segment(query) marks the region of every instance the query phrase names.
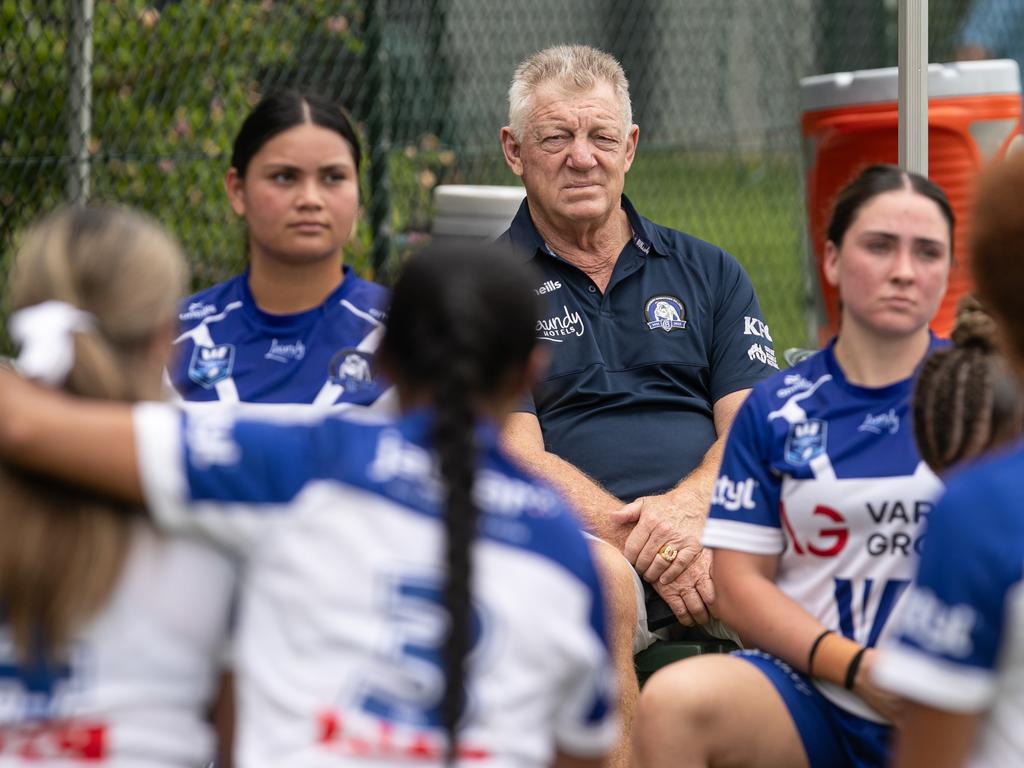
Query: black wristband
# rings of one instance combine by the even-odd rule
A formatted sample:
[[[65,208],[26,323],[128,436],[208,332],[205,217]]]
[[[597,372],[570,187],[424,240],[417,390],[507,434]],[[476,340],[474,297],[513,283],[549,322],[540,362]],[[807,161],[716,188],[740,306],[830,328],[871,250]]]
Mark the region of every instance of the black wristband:
[[[828,635],[833,633],[831,629],[824,630],[816,637],[811,646],[808,654],[806,671],[808,676],[813,676],[812,667],[814,657],[822,640]]]
[[[845,677],[844,686],[848,691],[853,689],[856,676],[863,657],[867,649],[866,647],[861,647],[859,651],[855,654],[848,665]]]

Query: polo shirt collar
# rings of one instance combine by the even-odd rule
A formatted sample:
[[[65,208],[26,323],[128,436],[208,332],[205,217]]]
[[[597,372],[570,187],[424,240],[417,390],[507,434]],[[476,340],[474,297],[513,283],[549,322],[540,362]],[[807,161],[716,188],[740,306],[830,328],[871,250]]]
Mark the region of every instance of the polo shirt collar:
[[[528,201],[525,197],[509,228],[509,238],[515,247],[528,258],[533,258],[538,250],[554,256],[533,223],[528,206]],[[621,206],[626,213],[633,232],[633,244],[644,254],[666,255],[667,251],[661,245],[661,238],[656,231],[652,232],[652,225],[639,214],[624,193],[621,197]]]

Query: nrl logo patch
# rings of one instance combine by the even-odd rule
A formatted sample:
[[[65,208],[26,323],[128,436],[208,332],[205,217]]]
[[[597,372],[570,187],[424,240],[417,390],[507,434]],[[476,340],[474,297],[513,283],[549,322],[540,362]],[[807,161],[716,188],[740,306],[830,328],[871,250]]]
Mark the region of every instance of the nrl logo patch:
[[[816,457],[826,451],[827,437],[827,422],[819,419],[810,419],[805,421],[791,424],[785,445],[785,460],[795,466],[805,466]]]
[[[671,295],[658,295],[647,300],[644,307],[644,316],[648,329],[653,330],[659,328],[668,333],[675,329],[686,329],[686,311],[685,306],[681,300]]]
[[[223,344],[212,347],[196,346],[193,351],[190,362],[188,373],[190,379],[206,389],[212,388],[218,383],[226,379],[231,375],[235,358],[235,347],[230,344]]]
[[[346,348],[335,353],[329,364],[329,376],[333,382],[341,385],[346,392],[356,392],[372,385],[374,378],[373,363],[374,359],[371,353],[352,348]]]

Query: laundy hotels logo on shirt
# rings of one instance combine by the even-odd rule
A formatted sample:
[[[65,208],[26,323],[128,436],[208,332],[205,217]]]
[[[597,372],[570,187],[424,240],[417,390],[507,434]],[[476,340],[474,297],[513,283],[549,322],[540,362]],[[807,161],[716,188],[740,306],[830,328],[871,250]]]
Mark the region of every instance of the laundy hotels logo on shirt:
[[[538,339],[560,343],[564,341],[564,337],[581,337],[586,330],[580,313],[569,309],[566,305],[563,305],[563,314],[551,318],[539,320],[536,326]]]
[[[686,329],[686,311],[685,306],[681,300],[674,296],[668,295],[658,295],[650,298],[644,304],[644,317],[649,330],[660,329],[668,333],[676,329]]]

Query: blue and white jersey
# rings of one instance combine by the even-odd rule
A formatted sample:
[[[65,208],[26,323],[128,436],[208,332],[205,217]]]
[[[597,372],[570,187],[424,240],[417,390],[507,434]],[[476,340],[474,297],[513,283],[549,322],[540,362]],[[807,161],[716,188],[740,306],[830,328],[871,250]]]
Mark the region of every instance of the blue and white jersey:
[[[248,286],[248,271],[185,299],[180,309],[174,361],[169,368],[170,383],[183,400],[193,402],[255,403],[278,406],[300,404],[324,407],[373,404],[385,390],[377,375],[374,356],[383,334],[390,293],[383,287],[361,279],[346,265],[342,283],[319,307],[298,314],[274,315],[258,309]]]
[[[778,556],[777,587],[827,627],[870,648],[888,631],[888,621],[910,582],[920,548],[924,522],[942,485],[918,455],[910,422],[911,378],[880,388],[864,388],[849,382],[836,362],[833,345],[756,386],[738,414],[730,432],[704,535],[705,546]],[[824,695],[837,705],[863,718],[879,721],[879,716],[852,693],[826,682],[815,680]]]
[[[1024,626],[1024,517],[1021,513],[1021,478],[1024,474],[1024,445],[1018,444],[951,477],[946,494],[941,498],[928,522],[928,532],[916,579],[896,627],[899,642],[885,648],[873,670],[878,683],[911,699],[939,709],[965,713],[987,712],[970,764],[974,766],[1019,766],[1024,764]]]
[[[101,610],[75,633],[66,657],[58,662],[41,660],[27,664],[16,655],[9,627],[0,619],[0,766],[66,766],[99,765],[114,768],[187,768],[206,764],[215,756],[215,741],[209,719],[227,633],[235,575],[230,560],[207,544],[163,535],[141,520],[135,527],[127,556],[115,588]]]
[[[241,555],[246,568],[235,649],[238,701],[236,756],[241,766],[337,766],[364,759],[379,767],[441,762],[444,740],[438,714],[445,681],[439,656],[446,626],[440,600],[444,579],[444,532],[435,459],[427,450],[430,416],[419,413],[388,424],[333,417],[313,424],[235,421],[228,411],[183,415],[166,406],[145,405],[136,409],[136,433],[143,484],[157,520],[173,530],[200,532]],[[468,676],[468,703],[460,745],[464,763],[509,767],[550,765],[557,747],[582,757],[603,754],[615,740],[614,698],[602,600],[590,553],[573,517],[554,493],[526,477],[498,452],[496,431],[490,428],[480,435],[485,448],[475,492],[482,514],[473,551],[473,637]]]

